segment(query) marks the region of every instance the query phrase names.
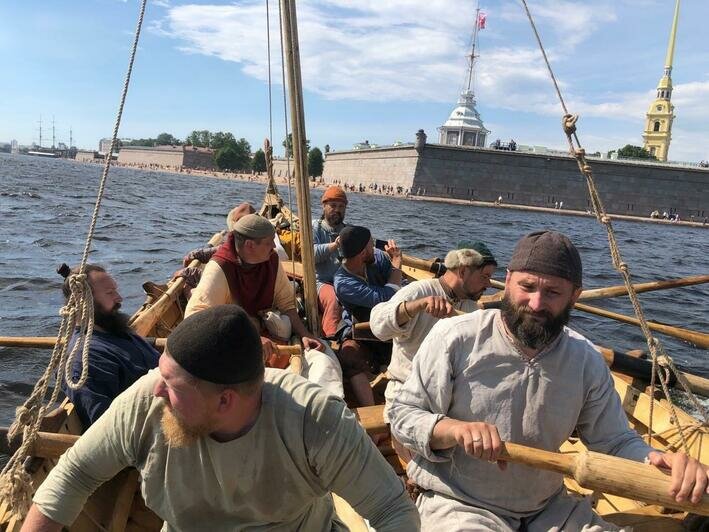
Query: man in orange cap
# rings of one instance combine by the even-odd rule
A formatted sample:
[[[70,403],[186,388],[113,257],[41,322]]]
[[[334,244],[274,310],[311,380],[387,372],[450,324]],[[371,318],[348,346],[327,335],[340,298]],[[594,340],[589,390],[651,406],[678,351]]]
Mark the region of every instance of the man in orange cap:
[[[322,321],[321,325],[323,336],[327,338],[335,335],[341,319],[342,309],[335,294],[333,286],[334,275],[340,265],[340,244],[339,233],[345,227],[344,220],[348,200],[344,190],[338,186],[330,186],[325,191],[322,197],[323,212],[321,218],[313,221],[314,256],[316,273],[316,280],[320,310],[322,314]]]

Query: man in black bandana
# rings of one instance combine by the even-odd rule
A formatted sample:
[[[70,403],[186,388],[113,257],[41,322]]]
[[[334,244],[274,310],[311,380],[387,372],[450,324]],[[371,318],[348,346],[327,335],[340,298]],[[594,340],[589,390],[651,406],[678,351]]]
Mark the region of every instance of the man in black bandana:
[[[88,264],[85,269],[92,292],[94,303],[94,330],[89,347],[89,363],[88,378],[84,386],[77,390],[72,390],[63,382],[63,390],[75,406],[78,415],[85,427],[89,426],[104,413],[114,398],[126,389],[149,370],[156,367],[158,363],[159,353],[141,337],[133,333],[128,325],[128,316],[120,311],[122,300],[115,281],[101,266]],[[81,358],[78,352],[73,365],[72,380],[77,383],[81,374]],[[68,268],[65,268],[67,277],[62,288],[66,301],[70,295],[68,276]],[[75,333],[69,347],[70,351],[79,337]],[[74,268],[70,273],[77,273],[79,268]]]

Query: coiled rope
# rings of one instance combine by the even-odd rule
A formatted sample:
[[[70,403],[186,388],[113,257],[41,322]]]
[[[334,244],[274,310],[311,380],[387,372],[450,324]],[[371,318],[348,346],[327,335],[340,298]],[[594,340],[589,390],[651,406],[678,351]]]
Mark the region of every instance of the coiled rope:
[[[649,328],[643,311],[633,285],[629,266],[623,259],[615,236],[610,217],[606,212],[595,183],[591,166],[585,156],[585,152],[579,140],[576,126],[579,116],[569,113],[528,6],[526,0],[521,0],[563,110],[562,127],[567,138],[571,155],[575,158],[581,173],[586,179],[594,214],[598,221],[606,228],[613,267],[621,274],[636,316],[646,340],[652,359],[652,373],[650,387],[653,394],[658,380],[669,406],[672,422],[678,431],[684,451],[689,454],[689,445],[672,400],[668,384],[670,373],[674,374],[696,410],[700,413],[703,420],[688,430],[709,426],[709,418],[706,410],[689,388],[687,381],[666,352],[662,344],[653,334]],[[650,400],[650,407],[647,441],[651,445],[653,434],[653,418],[654,400]]]
[[[107,155],[78,272],[69,276],[68,281],[70,292],[69,300],[60,310],[61,321],[58,333],[58,340],[52,352],[47,368],[37,382],[30,396],[23,405],[16,409],[16,418],[8,432],[8,439],[13,440],[22,432],[22,444],[10,459],[0,474],[0,497],[6,501],[10,510],[23,519],[30,507],[32,493],[31,476],[24,468],[24,462],[29,456],[47,409],[57,401],[62,378],[70,389],[78,389],[85,384],[88,374],[88,352],[94,326],[94,307],[92,294],[85,269],[111,164],[111,155],[116,144],[118,133],[142,26],[147,0],[142,0],[131,53],[112,136],[111,149]],[[78,381],[74,382],[72,376],[72,366],[76,356],[81,356],[81,373]],[[70,353],[67,349],[75,329],[79,329],[79,336]],[[46,400],[50,382],[56,374],[55,384],[50,397]]]

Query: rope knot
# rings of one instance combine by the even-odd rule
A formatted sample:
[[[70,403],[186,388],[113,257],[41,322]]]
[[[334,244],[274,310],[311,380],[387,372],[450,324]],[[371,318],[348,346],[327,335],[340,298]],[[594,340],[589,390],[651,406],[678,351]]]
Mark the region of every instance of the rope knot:
[[[610,223],[611,220],[609,216],[605,214],[601,216],[601,222],[606,225]]]
[[[584,148],[578,148],[574,150],[574,155],[577,159],[581,160],[585,158],[585,155],[586,153]]]
[[[627,263],[623,262],[620,262],[618,266],[618,269],[622,272],[627,273],[628,271],[628,267]]]
[[[578,119],[578,115],[565,114],[562,119],[562,125],[564,132],[568,135],[573,135],[576,131],[576,123]]]
[[[26,426],[30,424],[32,420],[31,415],[31,409],[24,406],[19,406],[16,410],[16,422],[18,426]]]

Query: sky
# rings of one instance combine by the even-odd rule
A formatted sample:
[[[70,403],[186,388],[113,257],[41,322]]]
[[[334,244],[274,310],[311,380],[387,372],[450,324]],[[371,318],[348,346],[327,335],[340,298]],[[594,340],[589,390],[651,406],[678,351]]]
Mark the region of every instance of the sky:
[[[313,146],[347,149],[364,140],[381,145],[414,141],[417,129],[424,129],[430,141],[437,142],[437,127],[446,121],[464,85],[471,37],[475,21],[476,0],[303,0],[297,3],[307,136]],[[149,0],[119,137],[126,138],[154,137],[164,131],[183,139],[194,129],[222,130],[247,139],[255,150],[272,131],[277,154],[285,134],[277,1],[269,1],[270,24],[266,16],[266,0],[211,1]],[[51,123],[54,116],[57,141],[68,143],[70,126],[78,148],[98,149],[99,138],[111,136],[139,10],[138,0],[8,1],[0,2],[0,143],[16,139],[23,145],[39,141],[38,122],[42,116],[44,143],[51,138]],[[662,74],[674,6],[673,0],[529,0],[530,7],[570,112],[579,114],[578,135],[587,152],[606,151],[629,144],[642,145],[644,118]],[[488,22],[480,34],[474,87],[481,117],[492,139],[564,149],[567,143],[560,126],[562,112],[520,0],[479,0]],[[706,40],[707,0],[682,1],[673,71],[675,116],[669,159],[683,161],[709,160],[709,47]],[[269,113],[267,28],[270,28],[272,105]]]

